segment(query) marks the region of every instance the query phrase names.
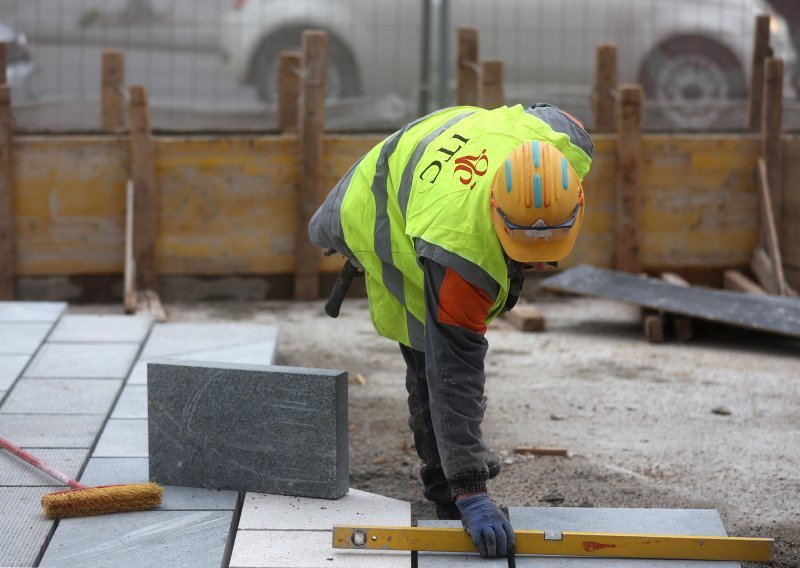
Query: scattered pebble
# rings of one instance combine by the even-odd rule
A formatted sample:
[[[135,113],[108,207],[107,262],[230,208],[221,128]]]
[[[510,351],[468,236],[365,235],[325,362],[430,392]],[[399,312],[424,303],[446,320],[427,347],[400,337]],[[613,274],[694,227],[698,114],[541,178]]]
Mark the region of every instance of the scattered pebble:
[[[724,416],[729,416],[733,413],[732,412],[728,407],[720,405],[720,406],[715,407],[710,411],[714,414]]]
[[[551,420],[556,421],[560,421],[564,419],[564,417],[563,415],[555,414],[551,414],[550,417]]]
[[[504,464],[508,465],[512,465],[514,462],[515,461],[513,457],[509,457],[504,460]]]

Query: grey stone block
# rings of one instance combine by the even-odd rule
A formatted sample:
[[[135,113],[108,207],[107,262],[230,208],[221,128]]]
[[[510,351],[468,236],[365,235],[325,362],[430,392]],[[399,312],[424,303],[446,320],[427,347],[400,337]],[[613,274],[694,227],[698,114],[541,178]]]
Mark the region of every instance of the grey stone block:
[[[148,457],[148,450],[147,419],[109,419],[98,442],[92,457]]]
[[[23,354],[30,355],[34,353],[44,341],[52,326],[50,323],[0,323],[0,353],[7,354]]]
[[[12,441],[18,446],[28,448],[90,448],[93,443],[105,420],[105,415],[48,415],[6,414],[0,413],[0,432],[2,436]]]
[[[148,399],[151,478],[167,484],[223,489],[229,489],[333,499],[344,495],[348,488],[347,405],[347,373],[328,370],[215,364],[174,360],[148,364]]]
[[[61,520],[39,566],[66,568],[103,568],[111,566],[123,566],[127,568],[145,568],[190,566],[194,568],[219,568],[222,563],[233,513],[232,511],[146,511],[140,512]]]
[[[146,385],[127,385],[123,390],[111,416],[113,418],[147,418],[147,389]]]
[[[26,486],[30,487],[43,486],[52,486],[60,483],[47,474],[8,452],[0,449],[0,486]],[[24,448],[37,457],[72,478],[76,478],[88,454],[88,449],[46,449]]]
[[[21,373],[27,363],[30,359],[30,355],[0,354],[0,390],[8,390]]]
[[[67,310],[67,304],[63,302],[18,302],[0,302],[0,321],[5,322],[54,322]]]
[[[19,566],[33,566],[36,558],[45,542],[53,522],[46,519],[41,512],[40,500],[43,495],[50,492],[62,490],[62,487],[0,487],[0,566],[6,567]]]
[[[67,342],[110,343],[114,342],[133,343],[140,343],[144,341],[153,323],[153,319],[149,316],[105,315],[65,315],[59,320],[48,339],[51,342]]]
[[[140,345],[135,343],[101,344],[76,344],[46,343],[39,351],[25,372],[24,377],[65,378],[99,378],[122,379],[126,378]]]
[[[122,380],[64,379],[20,379],[0,409],[0,413],[35,414],[94,414],[107,415],[122,384]]]
[[[91,458],[79,481],[90,486],[101,485],[135,483],[143,483],[149,481],[148,458]],[[237,491],[224,491],[212,489],[203,489],[165,485],[162,503],[158,510],[235,510],[238,495]]]

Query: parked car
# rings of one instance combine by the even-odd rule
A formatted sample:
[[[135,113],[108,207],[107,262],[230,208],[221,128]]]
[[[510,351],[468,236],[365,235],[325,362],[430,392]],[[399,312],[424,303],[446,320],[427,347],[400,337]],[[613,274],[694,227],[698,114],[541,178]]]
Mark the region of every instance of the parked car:
[[[36,73],[36,68],[26,36],[15,31],[12,27],[0,22],[0,42],[7,43],[7,64],[6,73],[7,83],[11,88],[13,100],[31,99],[36,95],[34,77]]]
[[[619,82],[641,82],[650,101],[655,101],[675,126],[700,127],[710,124],[720,110],[747,97],[755,15],[771,13],[772,44],[776,54],[787,62],[787,89],[792,89],[796,58],[785,21],[760,0],[495,0],[450,0],[451,27],[476,26],[480,32],[480,57],[504,60],[506,93],[508,102],[546,100],[560,104],[587,106],[594,72],[594,47],[606,41],[618,45]],[[233,7],[223,16],[222,47],[231,71],[239,82],[253,84],[264,101],[275,97],[277,61],[281,50],[299,49],[302,29],[326,29],[329,33],[329,59],[328,92],[330,97],[379,96],[394,93],[413,98],[419,86],[422,4],[417,0],[233,0]]]

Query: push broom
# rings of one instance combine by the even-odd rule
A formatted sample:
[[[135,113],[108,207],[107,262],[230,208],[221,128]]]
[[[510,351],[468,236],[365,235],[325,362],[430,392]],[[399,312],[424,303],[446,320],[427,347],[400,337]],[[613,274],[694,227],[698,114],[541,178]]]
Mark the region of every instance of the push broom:
[[[79,483],[31,454],[0,437],[0,446],[19,458],[70,487],[72,489],[43,495],[41,502],[46,517],[53,519],[88,516],[119,512],[129,512],[150,509],[158,506],[161,502],[163,491],[162,487],[155,483],[134,484],[91,487]]]

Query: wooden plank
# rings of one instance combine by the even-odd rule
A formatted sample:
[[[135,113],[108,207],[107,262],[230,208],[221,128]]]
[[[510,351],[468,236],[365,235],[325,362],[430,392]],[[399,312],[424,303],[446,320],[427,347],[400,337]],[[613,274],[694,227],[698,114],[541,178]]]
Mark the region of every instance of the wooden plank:
[[[679,342],[687,342],[693,335],[693,326],[691,318],[682,316],[674,315],[670,318],[672,321],[672,326],[676,337]],[[691,285],[682,277],[676,273],[672,272],[666,272],[661,274],[661,279],[672,285],[687,288]]]
[[[757,296],[735,292],[695,287],[685,288],[668,284],[658,279],[648,279],[617,271],[582,265],[562,272],[542,282],[544,288],[555,291],[608,298],[666,312],[762,331],[800,338],[800,303],[797,299],[769,296]]]
[[[147,89],[140,86],[131,86],[130,91],[130,166],[134,189],[134,253],[137,277],[137,289],[157,290],[156,253],[155,255],[158,212],[158,192],[155,168],[155,150],[150,131]]]
[[[7,83],[7,42],[0,42],[0,85],[3,85]]]
[[[665,319],[663,314],[659,313],[652,313],[645,316],[643,322],[644,333],[648,342],[653,343],[663,343],[665,340]]]
[[[302,106],[300,116],[300,137],[301,159],[298,218],[298,228],[296,235],[295,300],[310,300],[320,298],[319,280],[320,252],[310,241],[307,234],[308,223],[319,205],[323,176],[324,117],[325,87],[328,53],[328,37],[326,32],[318,31],[305,31],[303,35],[303,48],[304,78],[302,86]]]
[[[123,129],[125,125],[124,81],[125,81],[124,53],[119,50],[106,50],[102,53],[101,70],[101,128],[106,131],[115,132]]]
[[[301,93],[301,79],[303,60],[303,53],[286,51],[280,54],[278,77],[277,121],[279,130],[283,132],[296,132],[298,128],[299,110],[299,101]]]
[[[752,252],[750,268],[761,286],[771,294],[780,295],[780,289],[775,278],[775,272],[768,253],[761,246],[757,246]]]
[[[784,65],[783,60],[768,58],[765,63],[764,80],[763,109],[761,127],[761,154],[765,162],[768,185],[770,192],[774,219],[781,219],[782,203],[782,159],[781,138],[783,114],[783,97]]]
[[[665,272],[661,274],[662,280],[673,285],[685,287],[689,287],[690,283],[678,274],[674,272]]]
[[[17,257],[15,210],[13,191],[13,155],[14,137],[13,120],[11,108],[11,88],[3,83],[0,87],[0,300],[13,300],[15,295],[15,285]]]
[[[125,313],[130,314],[135,313],[137,306],[136,275],[136,266],[135,262],[133,238],[134,232],[134,189],[132,180],[129,180],[126,186],[126,211],[125,234],[125,260],[123,278],[123,305]]]
[[[458,54],[457,67],[458,71],[457,90],[457,105],[462,106],[478,106],[481,100],[480,91],[480,77],[478,31],[476,27],[462,27],[457,30],[458,42]]]
[[[723,275],[724,287],[727,290],[758,295],[768,295],[767,291],[738,270],[726,270]]]
[[[765,158],[759,158],[758,163],[758,184],[761,195],[761,208],[762,230],[766,250],[769,255],[772,269],[772,285],[768,289],[775,289],[780,295],[789,295],[783,270],[783,264],[774,213],[766,163]]]
[[[614,132],[616,127],[616,103],[615,96],[617,92],[618,75],[617,60],[617,47],[613,44],[599,44],[596,49],[596,61],[592,99],[593,109],[593,132],[600,133],[607,133]]]
[[[504,80],[504,65],[502,60],[496,59],[490,59],[482,62],[481,72],[482,82],[481,92],[482,100],[482,107],[488,109],[494,109],[505,105]]]
[[[755,17],[754,37],[751,64],[751,70],[748,107],[748,120],[749,130],[758,131],[760,127],[763,101],[764,69],[765,59],[772,56],[772,50],[770,46],[770,17],[767,13]]]
[[[567,449],[563,448],[549,447],[518,447],[514,449],[514,453],[520,455],[548,456],[557,457],[568,457],[569,453]]]
[[[540,332],[545,330],[545,321],[544,317],[535,306],[529,305],[522,305],[518,304],[511,311],[504,313],[504,319],[517,329],[524,332]]]
[[[617,129],[618,135],[618,152],[616,211],[616,246],[615,265],[617,269],[629,272],[638,273],[641,269],[640,254],[640,220],[642,205],[641,176],[641,158],[642,150],[641,133],[643,109],[643,91],[640,85],[624,85],[619,88],[618,119]]]

